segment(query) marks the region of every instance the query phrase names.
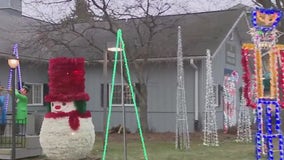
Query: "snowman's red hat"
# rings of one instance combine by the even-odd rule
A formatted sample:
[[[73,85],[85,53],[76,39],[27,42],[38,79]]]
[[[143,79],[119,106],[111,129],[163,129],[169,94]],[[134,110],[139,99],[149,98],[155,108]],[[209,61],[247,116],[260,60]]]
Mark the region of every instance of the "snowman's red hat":
[[[84,91],[85,87],[85,81],[84,74],[85,76],[84,62],[84,58],[74,58],[60,57],[58,58],[50,59],[49,64],[48,72],[49,80],[48,87],[49,85],[49,94],[45,97],[45,101],[48,102],[56,101],[65,102],[81,100],[88,101],[89,99],[89,95]]]

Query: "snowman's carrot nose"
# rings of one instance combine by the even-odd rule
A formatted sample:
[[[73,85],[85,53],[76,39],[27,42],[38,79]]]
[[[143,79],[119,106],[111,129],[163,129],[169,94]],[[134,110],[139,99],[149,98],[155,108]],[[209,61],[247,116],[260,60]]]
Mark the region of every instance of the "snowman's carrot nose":
[[[57,109],[57,110],[62,108],[60,107],[62,106],[57,105],[56,107],[55,105],[55,109]]]

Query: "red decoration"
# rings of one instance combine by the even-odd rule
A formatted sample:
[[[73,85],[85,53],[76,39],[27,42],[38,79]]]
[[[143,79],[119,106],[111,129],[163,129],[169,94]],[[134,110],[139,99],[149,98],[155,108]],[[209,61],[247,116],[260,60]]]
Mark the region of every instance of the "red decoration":
[[[72,58],[60,57],[58,58],[50,59],[48,72],[49,78],[49,94],[45,97],[45,101],[48,102],[57,101],[62,102],[66,102],[80,100],[85,100],[85,101],[89,100],[89,96],[88,94],[84,92],[85,86],[85,81],[84,74],[85,76],[84,63],[84,58]]]
[[[75,131],[79,129],[80,124],[79,117],[82,118],[90,118],[91,116],[91,115],[90,111],[86,111],[85,113],[78,113],[80,112],[73,110],[75,111],[67,112],[50,112],[45,115],[45,118],[51,118],[55,119],[60,118],[69,117],[69,120],[68,120],[70,128]]]
[[[284,69],[282,65],[280,68],[281,70],[281,74],[279,74],[279,80],[280,78],[279,83],[279,89],[280,87],[279,92],[281,89],[282,93],[283,94],[279,94],[280,106],[282,108],[284,108],[284,91],[283,93],[284,85]],[[280,52],[280,57],[281,57],[280,59],[281,63],[279,64],[284,65],[284,52],[282,49]],[[281,95],[283,96],[280,96]]]
[[[250,76],[249,63],[248,57],[249,51],[248,49],[244,49],[243,47],[242,52],[242,60],[241,60],[244,73],[243,72],[243,76],[242,79],[243,77],[244,87],[244,97],[246,98],[247,104],[245,105],[252,107],[252,108],[256,108],[257,107],[256,103],[254,103],[251,99],[250,95],[249,95],[251,83],[250,82]]]

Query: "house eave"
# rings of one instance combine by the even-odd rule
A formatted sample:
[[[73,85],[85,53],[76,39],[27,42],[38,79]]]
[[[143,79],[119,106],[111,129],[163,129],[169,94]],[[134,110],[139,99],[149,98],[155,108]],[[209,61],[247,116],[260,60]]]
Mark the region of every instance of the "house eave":
[[[221,43],[219,44],[217,48],[212,55],[212,58],[216,58],[215,57],[220,50],[223,45],[226,41],[227,39],[233,31],[234,29],[237,25],[241,19],[241,18],[245,17],[246,12],[244,11],[243,10],[235,22],[230,29],[226,35],[223,39]]]
[[[146,60],[144,59],[137,59],[133,61],[135,62],[144,62],[142,61],[151,62],[175,62],[177,61],[177,57],[166,57],[164,58],[147,58]],[[204,56],[191,56],[183,57],[184,60],[186,60],[190,61],[191,59],[194,60],[199,60],[204,59],[206,58],[205,54]],[[104,60],[95,60],[91,62],[98,63],[104,63]]]

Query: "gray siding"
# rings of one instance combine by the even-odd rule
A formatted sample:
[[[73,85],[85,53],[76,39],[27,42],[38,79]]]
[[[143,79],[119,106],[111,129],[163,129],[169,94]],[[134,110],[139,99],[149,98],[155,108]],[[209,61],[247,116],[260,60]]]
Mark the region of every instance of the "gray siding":
[[[146,76],[148,76],[147,86],[148,92],[148,118],[149,126],[150,130],[158,132],[175,132],[176,103],[176,89],[177,85],[176,64],[175,62],[170,62],[166,63],[154,64],[149,65],[148,72]],[[102,72],[102,66],[97,66],[94,68],[88,68],[86,76],[86,86],[90,86],[86,90],[90,95],[92,99],[88,102],[88,106],[92,106],[94,109],[94,122],[97,131],[103,131],[103,108],[100,107],[101,101],[101,95],[100,86],[103,81]],[[185,85],[187,105],[188,116],[189,122],[189,128],[191,132],[193,131],[194,117],[194,70],[185,61]],[[136,119],[134,109],[133,107],[126,107],[127,115],[126,119],[127,123],[127,127],[132,131],[136,131],[137,129]],[[116,126],[122,123],[122,113],[120,107],[113,107],[110,127]],[[110,83],[111,77],[111,67],[108,70],[109,73],[108,78]],[[135,83],[135,74],[131,72],[131,77]],[[118,74],[116,81],[120,82]]]
[[[149,92],[148,98],[149,112],[149,126],[151,130],[158,132],[175,132],[175,126],[176,120],[175,122],[176,112],[176,100],[177,78],[177,70],[175,62],[171,62],[158,66],[153,66],[154,70],[152,72],[149,77],[150,79],[148,84]],[[190,67],[188,62],[184,62],[184,67],[185,87],[188,117],[189,131],[193,133],[194,121],[194,68]]]
[[[14,9],[21,12],[22,10],[22,0],[1,0],[0,3],[0,8],[7,8]]]

